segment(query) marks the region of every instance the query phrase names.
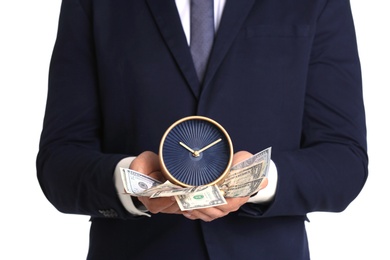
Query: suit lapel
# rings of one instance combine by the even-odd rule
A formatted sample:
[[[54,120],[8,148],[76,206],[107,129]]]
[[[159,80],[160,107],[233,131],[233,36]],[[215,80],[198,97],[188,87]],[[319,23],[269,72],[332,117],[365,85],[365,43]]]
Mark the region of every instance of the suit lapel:
[[[211,80],[215,74],[223,59],[241,28],[245,20],[255,1],[256,0],[247,0],[231,1],[227,0],[223,13],[221,21],[216,37],[206,73],[203,88],[207,88]]]
[[[177,10],[174,0],[165,1],[161,0],[146,0],[164,39],[169,49],[177,63],[192,91],[196,98],[200,95],[200,84],[196,74],[191,55]]]
[[[195,68],[192,59],[186,39],[177,10],[174,0],[165,1],[161,0],[145,0],[148,4],[163,37],[168,47],[191,89],[195,97],[199,97],[201,90],[201,86],[196,74]],[[223,59],[241,28],[255,1],[256,0],[242,0],[236,1],[227,1],[223,13],[221,21],[216,37],[205,76],[203,85],[203,89],[208,88],[211,80],[215,74]]]

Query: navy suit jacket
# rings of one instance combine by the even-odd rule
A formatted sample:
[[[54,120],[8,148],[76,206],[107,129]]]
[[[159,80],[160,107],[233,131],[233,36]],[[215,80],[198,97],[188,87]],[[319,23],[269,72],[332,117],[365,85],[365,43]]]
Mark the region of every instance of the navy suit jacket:
[[[51,62],[47,106],[37,163],[38,178],[43,191],[52,204],[61,212],[91,215],[91,226],[89,259],[287,259],[309,259],[309,253],[304,223],[307,213],[315,211],[342,212],[358,194],[364,185],[367,175],[366,134],[359,61],[349,0],[227,0],[208,65],[203,84],[198,81],[174,0],[63,0],[60,16],[58,34]],[[235,151],[246,150],[255,153],[272,146],[272,158],[278,170],[278,184],[274,200],[266,205],[245,204],[236,212],[210,223],[191,221],[180,215],[157,214],[150,218],[133,216],[125,210],[118,198],[113,181],[113,169],[122,158],[137,155],[146,150],[157,152],[160,140],[166,129],[177,120],[188,115],[203,115],[218,121],[231,135]]]

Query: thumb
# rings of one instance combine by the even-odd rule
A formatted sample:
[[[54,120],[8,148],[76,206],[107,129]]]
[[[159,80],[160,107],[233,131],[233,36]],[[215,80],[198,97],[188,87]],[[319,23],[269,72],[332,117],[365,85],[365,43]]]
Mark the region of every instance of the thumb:
[[[153,152],[149,151],[146,151],[142,153],[137,157],[136,157],[130,165],[130,169],[140,172],[140,173],[149,174],[160,170],[159,160],[158,155]]]

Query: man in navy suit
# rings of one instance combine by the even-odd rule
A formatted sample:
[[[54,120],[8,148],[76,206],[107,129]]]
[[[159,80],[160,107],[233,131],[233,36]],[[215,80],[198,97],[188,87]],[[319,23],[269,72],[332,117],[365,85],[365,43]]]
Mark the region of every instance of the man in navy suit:
[[[92,216],[88,259],[295,259],[310,259],[305,226],[306,214],[315,211],[339,212],[345,209],[361,191],[367,177],[366,131],[359,60],[349,0],[230,0],[214,1],[215,37],[204,78],[198,79],[189,48],[189,0],[63,0],[57,38],[51,62],[47,106],[37,162],[38,178],[43,191],[51,203],[61,212]],[[227,205],[182,213],[172,198],[134,198],[121,194],[121,183],[118,177],[118,167],[125,166],[161,179],[157,156],[159,142],[166,129],[175,121],[189,115],[208,116],[223,125],[231,137],[236,151],[235,162],[272,145],[272,160],[268,185],[253,197],[229,199]]]

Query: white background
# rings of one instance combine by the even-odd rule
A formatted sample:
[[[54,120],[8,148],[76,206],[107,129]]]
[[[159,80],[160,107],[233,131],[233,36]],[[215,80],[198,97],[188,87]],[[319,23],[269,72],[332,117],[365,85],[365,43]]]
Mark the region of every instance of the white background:
[[[35,162],[46,97],[48,67],[56,33],[60,4],[60,0],[1,0],[0,6],[0,178],[0,259],[11,259],[70,260],[85,259],[88,245],[89,224],[87,216],[66,215],[58,212],[46,199],[41,191],[36,178]],[[390,104],[389,100],[390,76],[390,5],[388,0],[352,0],[352,4],[363,71],[364,89],[367,119],[370,162],[370,175],[366,185],[357,199],[343,213],[318,213],[308,214],[311,222],[307,224],[312,260],[379,259],[390,259],[390,233],[389,186],[390,182],[388,156],[390,125]]]

